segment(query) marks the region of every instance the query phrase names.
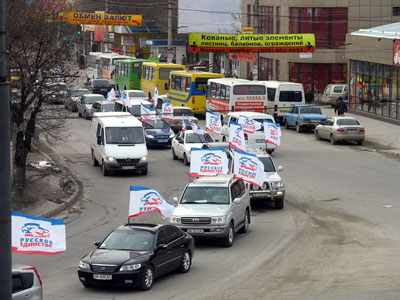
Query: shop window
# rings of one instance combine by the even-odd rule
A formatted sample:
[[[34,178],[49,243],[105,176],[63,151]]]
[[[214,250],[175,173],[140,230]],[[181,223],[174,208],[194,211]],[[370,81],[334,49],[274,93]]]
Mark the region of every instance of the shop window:
[[[393,16],[400,16],[400,7],[394,7],[393,6],[392,11]]]

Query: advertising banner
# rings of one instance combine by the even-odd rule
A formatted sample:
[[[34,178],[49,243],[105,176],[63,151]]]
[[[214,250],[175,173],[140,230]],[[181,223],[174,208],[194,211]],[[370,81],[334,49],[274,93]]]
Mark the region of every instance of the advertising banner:
[[[265,141],[268,144],[274,145],[276,147],[280,146],[281,140],[280,142],[281,132],[280,126],[279,124],[270,122],[264,121],[264,125]]]
[[[254,62],[256,59],[256,55],[253,53],[229,53],[228,58],[230,59],[228,60],[239,61],[243,61]]]
[[[223,52],[227,53],[246,52],[272,52],[276,53],[301,52],[314,52],[315,48],[315,34],[219,34],[197,33],[189,33],[189,50],[194,53],[201,52]]]
[[[400,41],[394,41],[393,44],[393,65],[396,66],[400,66]]]
[[[231,122],[229,128],[229,146],[239,150],[246,151],[245,141],[244,134],[242,126],[235,122]]]
[[[206,130],[213,132],[217,134],[221,134],[222,130],[222,127],[221,120],[218,114],[216,114],[208,110],[206,112]]]
[[[133,26],[142,26],[142,15],[135,15],[113,14],[98,13],[76,12],[68,12],[64,18],[68,23],[77,24],[85,24],[108,25]]]
[[[204,149],[192,148],[191,151],[190,177],[201,177],[216,176],[220,174],[228,174],[228,159],[225,150],[217,148],[213,149]]]
[[[15,252],[27,254],[34,254],[53,255],[58,254],[66,250],[66,243],[65,224],[63,219],[49,219],[36,217],[14,212],[12,212],[12,251]]]
[[[164,102],[162,105],[161,117],[166,120],[173,120],[173,107],[172,103],[168,102]]]
[[[139,216],[153,211],[157,211],[164,219],[171,216],[174,210],[174,206],[166,201],[158,192],[153,189],[145,187],[137,186],[130,186],[129,216],[129,218]]]
[[[238,122],[242,127],[244,132],[247,133],[253,134],[254,133],[259,129],[262,128],[262,124],[260,122],[253,120],[253,119],[246,116],[239,116]]]
[[[261,187],[265,180],[266,180],[266,176],[264,170],[264,165],[256,155],[235,149],[234,152],[234,178],[242,180],[251,184]]]

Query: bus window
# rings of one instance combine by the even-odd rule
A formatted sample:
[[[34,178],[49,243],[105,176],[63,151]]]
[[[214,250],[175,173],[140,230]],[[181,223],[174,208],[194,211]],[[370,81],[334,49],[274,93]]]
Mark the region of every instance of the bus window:
[[[213,82],[210,84],[210,97],[211,97],[215,98],[216,94],[216,88],[217,84]]]
[[[159,71],[159,79],[162,80],[167,80],[169,79],[169,75],[171,71],[182,70],[182,68],[160,68]]]
[[[180,88],[179,90],[181,91],[185,91],[186,85],[186,79],[185,77],[181,77]]]
[[[132,70],[138,77],[139,78],[141,77],[142,69],[142,63],[134,63],[132,66],[133,70]]]
[[[225,90],[226,92],[226,86],[222,85],[221,84],[220,91],[220,98],[221,100],[225,100],[226,99],[226,95]]]
[[[216,86],[215,98],[218,99],[220,99],[220,94],[221,86],[222,85],[218,84]]]
[[[226,100],[229,101],[230,99],[231,94],[230,91],[230,86],[226,86]]]
[[[265,88],[264,86],[256,85],[238,85],[234,87],[233,92],[234,95],[260,95],[265,94]]]
[[[275,99],[276,89],[272,88],[267,88],[268,101],[272,101],[272,103]]]
[[[191,78],[190,77],[186,77],[186,80],[185,91],[188,91],[186,92],[190,91],[191,82]]]
[[[197,91],[206,91],[207,83],[207,82],[209,78],[205,78],[199,77],[201,78],[196,78],[195,81],[195,87]]]

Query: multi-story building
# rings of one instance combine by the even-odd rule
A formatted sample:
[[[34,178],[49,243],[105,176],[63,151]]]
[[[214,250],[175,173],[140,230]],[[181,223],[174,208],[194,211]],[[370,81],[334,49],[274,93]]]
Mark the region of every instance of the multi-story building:
[[[316,40],[316,49],[312,56],[295,53],[261,53],[258,64],[258,80],[278,80],[298,82],[303,83],[308,100],[318,100],[327,84],[332,83],[346,83],[348,79],[347,59],[345,54],[346,40],[346,34],[362,28],[369,28],[381,25],[400,21],[400,0],[242,0],[242,27],[257,27],[254,31],[264,34],[275,34],[314,33]],[[254,64],[247,63],[247,65],[242,65],[242,74],[253,72]],[[258,14],[258,27],[255,12],[255,3],[259,1]]]

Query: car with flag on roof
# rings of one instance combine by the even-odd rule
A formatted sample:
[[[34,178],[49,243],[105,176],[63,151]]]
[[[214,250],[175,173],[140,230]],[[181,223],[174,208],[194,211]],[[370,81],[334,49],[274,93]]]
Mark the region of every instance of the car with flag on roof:
[[[156,146],[171,147],[172,140],[175,135],[168,122],[162,119],[157,118],[156,120],[142,120],[143,127],[145,131],[146,142],[147,146]]]
[[[168,120],[173,131],[176,132],[180,131],[182,128],[183,120],[184,120],[188,129],[190,129],[189,125],[190,127],[189,121],[191,120],[195,122],[196,124],[198,123],[198,119],[194,116],[193,111],[191,108],[182,106],[173,106],[173,116],[171,120]]]

